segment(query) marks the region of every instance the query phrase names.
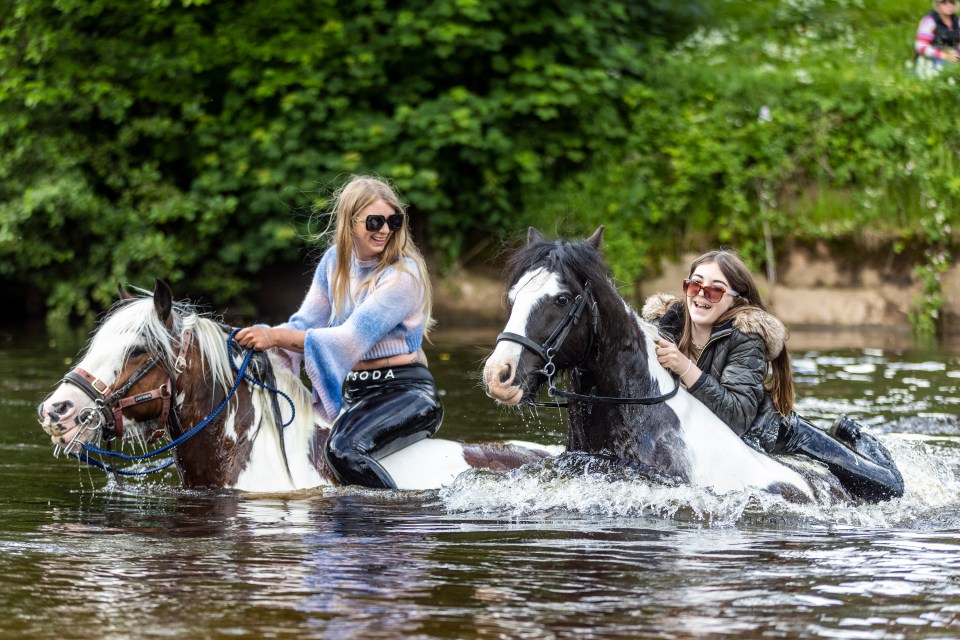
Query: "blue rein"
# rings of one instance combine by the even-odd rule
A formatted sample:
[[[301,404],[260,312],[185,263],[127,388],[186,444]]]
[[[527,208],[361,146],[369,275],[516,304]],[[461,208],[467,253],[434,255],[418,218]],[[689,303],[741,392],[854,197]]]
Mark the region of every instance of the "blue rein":
[[[249,376],[246,371],[253,353],[253,349],[248,349],[241,364],[238,368],[230,354],[230,345],[239,329],[233,328],[227,339],[227,353],[233,370],[238,374],[226,397],[214,411],[189,430],[167,444],[153,451],[139,455],[132,455],[103,449],[86,444],[82,445],[82,451],[78,453],[70,453],[69,455],[101,470],[124,476],[142,476],[161,471],[172,465],[176,461],[172,457],[160,466],[141,471],[132,471],[117,469],[88,456],[87,453],[91,453],[129,461],[139,461],[151,458],[175,448],[196,435],[212,422],[221,412],[235,393],[241,381],[245,380],[284,397],[291,406],[291,418],[280,426],[284,428],[293,422],[295,415],[295,404],[288,395]]]

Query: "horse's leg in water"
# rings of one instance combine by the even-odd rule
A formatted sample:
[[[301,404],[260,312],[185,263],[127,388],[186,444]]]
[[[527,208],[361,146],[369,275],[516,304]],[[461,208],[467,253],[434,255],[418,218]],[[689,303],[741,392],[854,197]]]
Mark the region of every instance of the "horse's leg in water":
[[[876,446],[864,446],[862,454],[799,416],[794,414],[781,422],[781,431],[773,454],[802,454],[826,464],[830,470],[851,493],[862,500],[874,502],[902,496],[904,489],[902,477],[889,454],[878,441],[872,440]],[[864,439],[864,445],[871,444]]]
[[[434,434],[440,426],[443,410],[432,379],[425,368],[420,368],[427,377],[416,380],[399,380],[384,384],[371,385],[352,390],[350,407],[334,423],[324,451],[326,462],[338,480],[346,484],[357,484],[374,488],[396,488],[396,484],[385,469],[377,461],[411,444]]]

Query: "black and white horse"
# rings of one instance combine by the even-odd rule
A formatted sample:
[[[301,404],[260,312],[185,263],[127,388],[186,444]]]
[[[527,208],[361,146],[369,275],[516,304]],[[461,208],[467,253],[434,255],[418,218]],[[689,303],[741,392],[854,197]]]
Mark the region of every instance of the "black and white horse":
[[[681,386],[677,379],[658,363],[655,353],[656,327],[640,318],[617,292],[599,252],[602,226],[585,242],[546,241],[538,231],[530,229],[527,245],[512,255],[507,265],[508,299],[511,314],[494,350],[485,363],[483,377],[486,394],[507,406],[534,401],[537,391],[546,383],[552,395],[568,398],[569,415],[567,445],[569,451],[610,455],[654,473],[719,492],[755,489],[779,494],[792,501],[849,499],[849,495],[826,469],[793,461],[791,467],[746,445],[713,413]],[[570,391],[558,390],[554,380],[565,371]]]
[[[159,280],[152,296],[133,297],[121,290],[121,297],[95,333],[79,363],[39,407],[39,421],[56,445],[77,456],[114,469],[132,458],[141,459],[142,455],[116,459],[103,446],[136,442],[142,450],[149,441],[168,439],[183,487],[229,488],[252,492],[282,492],[336,484],[321,455],[330,428],[312,410],[310,393],[297,374],[282,364],[279,355],[268,351],[246,361],[242,353],[228,353],[229,328],[199,314],[188,303],[174,302],[169,287]],[[463,471],[476,467],[506,471],[557,452],[555,448],[520,442],[467,444],[431,438],[413,444],[380,460],[400,489],[431,489],[447,484]],[[243,379],[236,373],[245,362],[251,362]]]

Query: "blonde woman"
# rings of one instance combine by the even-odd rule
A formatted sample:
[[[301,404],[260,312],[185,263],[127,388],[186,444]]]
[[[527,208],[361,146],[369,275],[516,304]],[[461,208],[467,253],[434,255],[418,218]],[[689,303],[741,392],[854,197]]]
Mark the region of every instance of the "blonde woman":
[[[313,387],[314,406],[321,416],[334,423],[324,451],[328,465],[341,482],[379,488],[395,488],[395,482],[377,460],[414,442],[434,434],[441,424],[443,409],[421,345],[431,325],[431,288],[424,260],[410,237],[405,208],[391,186],[377,178],[358,176],[348,181],[335,195],[328,233],[332,230],[332,243],[318,264],[310,288],[299,310],[285,323],[276,327],[256,326],[243,329],[235,336],[240,345],[258,350],[277,348],[286,350],[294,370],[299,370],[301,357]]]

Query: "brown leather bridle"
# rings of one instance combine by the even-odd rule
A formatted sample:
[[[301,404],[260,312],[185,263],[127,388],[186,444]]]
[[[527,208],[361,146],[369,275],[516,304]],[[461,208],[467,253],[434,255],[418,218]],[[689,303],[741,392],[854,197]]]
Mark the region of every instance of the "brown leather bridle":
[[[131,396],[127,395],[132,387],[150,372],[155,366],[164,364],[164,358],[159,354],[155,354],[124,380],[116,383],[114,388],[78,366],[64,375],[63,382],[74,384],[95,403],[79,411],[76,423],[84,429],[100,428],[106,440],[123,439],[123,412],[126,408],[158,399],[163,403],[156,430],[146,435],[150,443],[163,434],[171,413],[172,395],[176,387],[176,376],[188,368],[186,354],[192,339],[192,330],[186,329],[183,333],[177,358],[174,367],[164,366],[167,376],[166,381],[158,388]],[[94,419],[99,421],[95,424],[90,424]]]

